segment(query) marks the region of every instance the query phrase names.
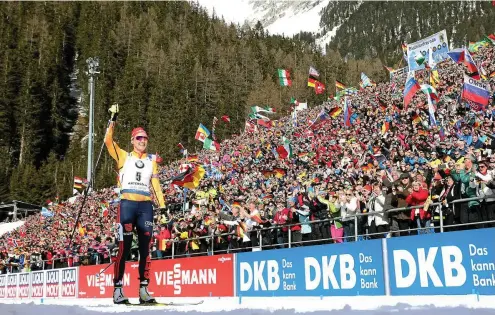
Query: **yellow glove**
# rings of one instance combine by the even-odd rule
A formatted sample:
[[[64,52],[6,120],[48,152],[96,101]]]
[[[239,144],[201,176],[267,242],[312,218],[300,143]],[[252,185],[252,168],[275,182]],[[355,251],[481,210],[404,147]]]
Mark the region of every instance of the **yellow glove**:
[[[111,119],[112,121],[116,121],[119,111],[119,108],[118,104],[113,104],[109,109],[108,111],[111,113]]]

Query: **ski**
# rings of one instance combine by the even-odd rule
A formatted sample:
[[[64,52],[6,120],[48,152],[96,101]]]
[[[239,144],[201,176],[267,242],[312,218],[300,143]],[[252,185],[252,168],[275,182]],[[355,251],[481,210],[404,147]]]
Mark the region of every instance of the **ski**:
[[[123,304],[121,305],[130,306],[153,306],[151,307],[160,306],[193,306],[203,304],[204,300],[199,300],[201,301],[189,302],[171,302],[159,303],[161,302],[153,303],[142,303],[144,304],[136,303],[131,303]]]

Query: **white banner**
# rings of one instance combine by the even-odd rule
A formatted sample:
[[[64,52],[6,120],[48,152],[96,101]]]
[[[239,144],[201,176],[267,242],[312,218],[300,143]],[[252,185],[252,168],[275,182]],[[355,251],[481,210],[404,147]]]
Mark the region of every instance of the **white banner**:
[[[407,55],[409,67],[409,71],[424,69],[426,63],[430,63],[429,62],[430,55],[433,58],[435,63],[438,63],[448,58],[447,52],[449,52],[448,40],[447,35],[445,30],[441,30],[443,31],[437,33],[413,43],[407,45]],[[416,62],[416,57],[421,53],[425,59],[424,63],[420,65]]]

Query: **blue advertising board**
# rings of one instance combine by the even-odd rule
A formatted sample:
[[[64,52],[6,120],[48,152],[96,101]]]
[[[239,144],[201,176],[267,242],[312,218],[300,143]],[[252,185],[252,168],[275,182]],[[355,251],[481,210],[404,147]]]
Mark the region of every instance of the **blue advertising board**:
[[[236,292],[238,296],[343,296],[366,295],[385,295],[384,281],[382,240],[372,240],[364,242],[335,244],[263,251],[248,253],[241,253],[236,255]]]
[[[390,295],[439,295],[454,294],[459,295],[476,293],[486,295],[495,295],[495,228],[434,234],[387,239],[387,255],[390,280]]]

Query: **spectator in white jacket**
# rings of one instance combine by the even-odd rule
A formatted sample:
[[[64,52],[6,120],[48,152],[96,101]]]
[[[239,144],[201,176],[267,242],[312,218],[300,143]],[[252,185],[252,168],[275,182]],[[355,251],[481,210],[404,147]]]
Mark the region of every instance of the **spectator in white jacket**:
[[[388,216],[386,212],[391,206],[391,202],[392,194],[384,194],[382,183],[376,182],[373,186],[373,193],[369,201],[367,206],[368,210],[368,221],[369,233],[371,234],[370,238],[374,239],[381,238],[385,237],[385,233],[388,233],[389,227]]]
[[[339,198],[340,207],[341,211],[342,221],[344,228],[344,235],[347,242],[355,240],[355,216],[358,211],[358,200],[351,189],[346,189],[344,194],[340,195]]]

